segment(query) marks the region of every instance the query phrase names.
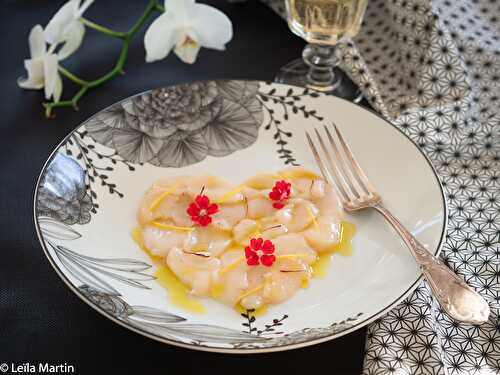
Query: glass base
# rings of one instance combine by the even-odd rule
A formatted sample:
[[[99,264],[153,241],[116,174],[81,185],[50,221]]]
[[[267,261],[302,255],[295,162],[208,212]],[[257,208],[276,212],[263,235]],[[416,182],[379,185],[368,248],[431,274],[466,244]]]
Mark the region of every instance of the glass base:
[[[361,92],[356,84],[339,68],[334,68],[335,79],[331,85],[319,87],[309,83],[306,78],[310,68],[304,61],[303,59],[299,58],[289,63],[282,67],[275,78],[275,82],[310,88],[319,91],[346,99],[357,103],[361,101],[363,97]]]

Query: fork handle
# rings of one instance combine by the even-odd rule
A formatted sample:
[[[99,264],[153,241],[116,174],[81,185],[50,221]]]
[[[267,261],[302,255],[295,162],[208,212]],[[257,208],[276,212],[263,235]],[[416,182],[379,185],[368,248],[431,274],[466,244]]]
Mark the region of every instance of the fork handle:
[[[410,250],[432,290],[434,296],[439,302],[442,308],[453,318],[458,321],[477,324],[483,323],[487,321],[490,313],[490,309],[488,304],[485,299],[469,286],[465,283],[463,279],[450,270],[439,258],[431,254],[404,226],[389,210],[380,203],[373,207],[383,215],[401,237]]]

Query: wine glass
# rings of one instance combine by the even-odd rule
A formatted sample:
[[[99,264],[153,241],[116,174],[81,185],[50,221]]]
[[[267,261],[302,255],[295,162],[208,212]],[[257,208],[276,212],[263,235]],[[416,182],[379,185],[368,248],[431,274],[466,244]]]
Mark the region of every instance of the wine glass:
[[[368,0],[286,0],[287,20],[291,31],[308,42],[302,53],[302,59],[294,60],[282,68],[276,78],[277,82],[307,87],[322,92],[329,93],[349,99],[359,98],[359,90],[353,82],[338,67],[339,58],[336,53],[336,44],[356,35],[359,31],[366,8]]]

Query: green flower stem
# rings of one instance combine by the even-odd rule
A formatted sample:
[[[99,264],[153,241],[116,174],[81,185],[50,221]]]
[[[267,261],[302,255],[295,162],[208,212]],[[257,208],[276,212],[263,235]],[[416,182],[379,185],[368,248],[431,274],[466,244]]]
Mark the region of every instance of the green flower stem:
[[[127,36],[128,32],[123,32],[115,31],[86,19],[82,17],[83,18],[80,18],[81,22],[86,26],[92,29],[107,35],[121,39],[123,39]]]
[[[123,72],[123,68],[128,54],[130,41],[139,30],[154,11],[161,11],[162,7],[158,4],[157,0],[150,0],[148,5],[136,23],[132,26],[130,30],[126,32],[118,32],[104,27],[87,20],[82,21],[89,27],[112,37],[116,37],[122,40],[122,48],[119,56],[114,68],[102,76],[94,80],[89,81],[81,79],[61,66],[59,66],[59,72],[64,76],[76,84],[81,86],[79,91],[69,100],[44,103],[46,117],[51,117],[53,108],[64,107],[72,107],[78,110],[78,101],[91,89],[101,85],[108,81],[117,75]]]
[[[59,65],[58,69],[61,74],[70,80],[77,84],[82,86],[88,84],[88,82],[84,80],[79,78],[72,73],[67,70],[63,67]]]

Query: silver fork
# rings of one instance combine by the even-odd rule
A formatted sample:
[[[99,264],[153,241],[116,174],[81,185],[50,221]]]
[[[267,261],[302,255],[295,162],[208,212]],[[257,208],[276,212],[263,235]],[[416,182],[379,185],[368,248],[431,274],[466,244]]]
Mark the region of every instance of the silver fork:
[[[317,163],[325,180],[332,185],[341,199],[345,210],[351,212],[369,208],[374,208],[386,219],[405,242],[431,288],[435,297],[446,312],[457,321],[479,324],[488,320],[490,310],[487,301],[470,287],[457,275],[448,268],[440,259],[428,252],[425,248],[382,203],[382,199],[361,168],[343,137],[334,123],[333,126],[335,138],[326,125],[324,128],[325,138],[316,128],[314,131],[320,147],[316,147],[311,137],[306,130],[306,136]]]

